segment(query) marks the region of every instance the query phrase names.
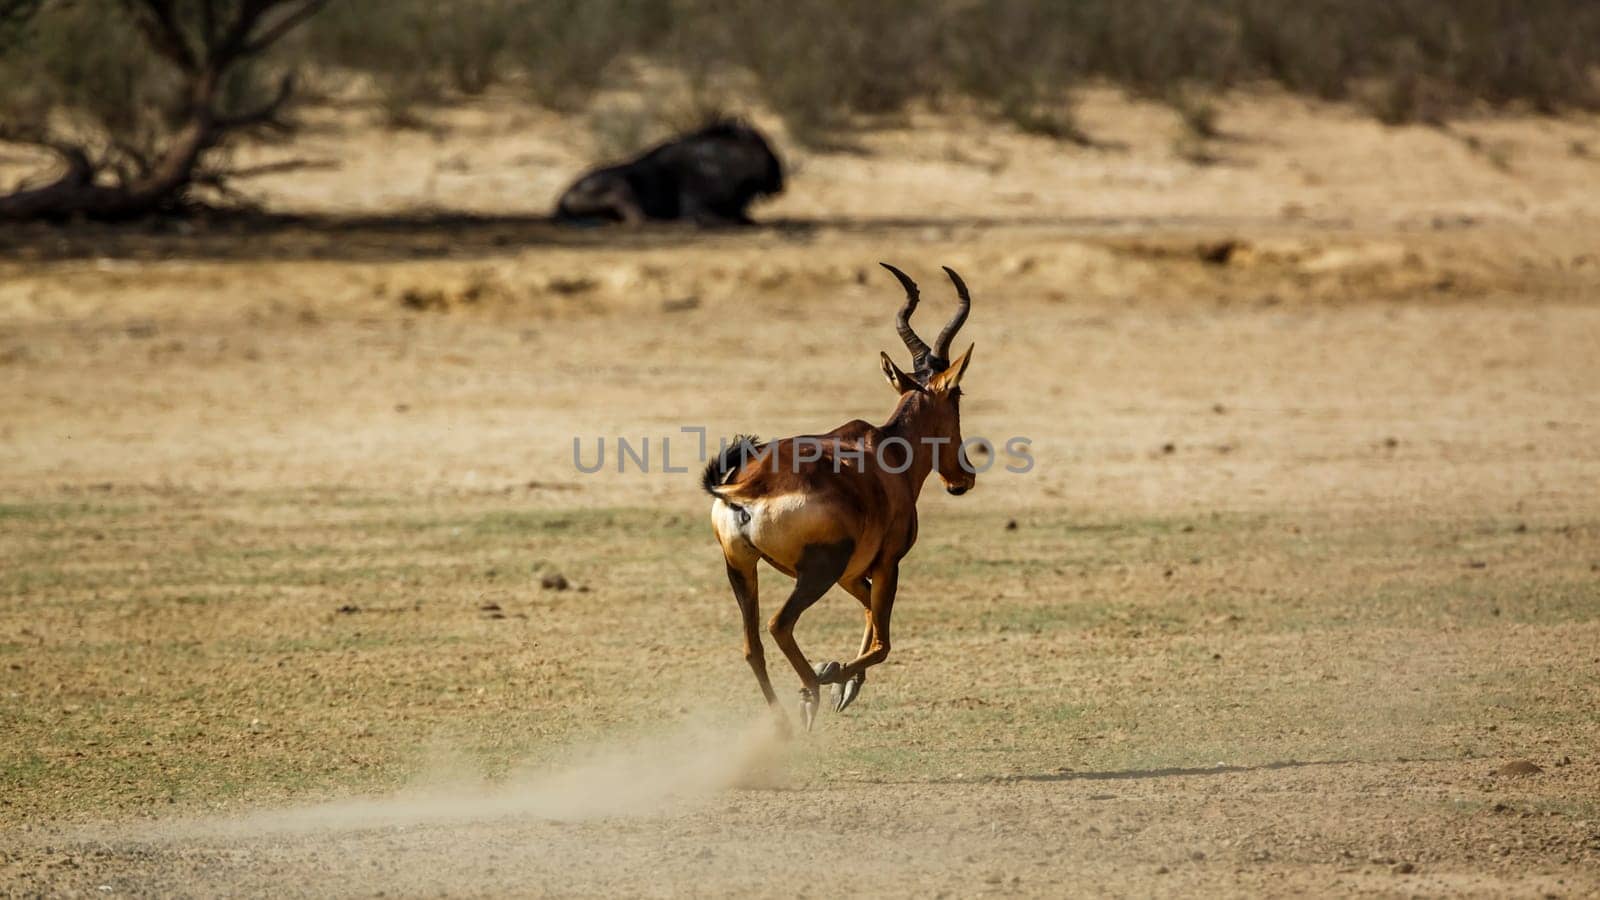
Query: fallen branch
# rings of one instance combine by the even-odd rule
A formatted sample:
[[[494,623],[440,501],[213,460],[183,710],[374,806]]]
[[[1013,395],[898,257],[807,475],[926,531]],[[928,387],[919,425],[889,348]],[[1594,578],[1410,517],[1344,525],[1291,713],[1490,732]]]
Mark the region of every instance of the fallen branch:
[[[332,158],[316,159],[295,158],[286,160],[241,167],[235,167],[224,170],[224,177],[231,179],[245,179],[298,171],[324,170],[339,170],[342,166],[340,161]]]

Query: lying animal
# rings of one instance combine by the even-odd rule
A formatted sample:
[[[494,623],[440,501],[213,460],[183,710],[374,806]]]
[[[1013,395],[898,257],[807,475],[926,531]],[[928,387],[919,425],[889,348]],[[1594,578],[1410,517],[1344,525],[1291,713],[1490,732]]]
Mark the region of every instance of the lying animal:
[[[702,225],[753,224],[745,211],[755,199],[780,193],[784,188],[782,165],[761,134],[748,124],[735,120],[723,120],[667,142],[630,161],[586,173],[561,195],[555,218],[568,222],[619,222],[635,224],[650,220],[661,221],[686,220]]]

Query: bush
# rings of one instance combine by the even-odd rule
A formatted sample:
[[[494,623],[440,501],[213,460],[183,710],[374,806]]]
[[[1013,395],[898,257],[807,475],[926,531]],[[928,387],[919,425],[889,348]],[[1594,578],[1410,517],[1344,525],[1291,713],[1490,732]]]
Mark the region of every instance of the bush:
[[[1429,121],[1456,114],[1478,103],[1552,111],[1600,106],[1594,75],[1600,63],[1600,5],[1588,0],[1090,0],[878,0],[868,3],[828,0],[461,0],[447,3],[395,0],[378,13],[351,3],[330,9],[310,30],[318,60],[375,75],[397,107],[433,100],[446,91],[474,93],[501,79],[516,79],[541,105],[579,109],[632,59],[683,72],[694,85],[748,76],[750,89],[801,137],[818,141],[863,119],[901,113],[912,104],[965,97],[1028,131],[1084,141],[1073,120],[1070,92],[1088,79],[1110,82],[1173,105],[1196,135],[1214,131],[1214,108],[1202,98],[1249,81],[1271,81],[1291,91],[1328,99],[1356,98],[1384,122]]]
[[[444,3],[427,0],[392,0],[375,9],[365,4],[334,4],[309,26],[303,52],[310,63],[370,76],[375,83],[388,119],[401,125],[416,119],[415,107],[435,103],[451,92],[473,96],[505,80],[518,80],[526,87],[530,101],[561,110],[579,109],[600,89],[616,59],[641,47],[652,25],[658,27],[668,5],[660,0],[456,0]]]
[[[939,48],[941,71],[938,81],[953,92],[974,99],[1000,118],[1026,132],[1086,144],[1090,142],[1073,115],[1071,90],[1080,78],[1086,62],[1082,48],[1068,40],[1040,40],[1039,35],[1060,35],[1070,31],[1070,7],[1015,0],[1004,0],[989,6],[958,11]]]

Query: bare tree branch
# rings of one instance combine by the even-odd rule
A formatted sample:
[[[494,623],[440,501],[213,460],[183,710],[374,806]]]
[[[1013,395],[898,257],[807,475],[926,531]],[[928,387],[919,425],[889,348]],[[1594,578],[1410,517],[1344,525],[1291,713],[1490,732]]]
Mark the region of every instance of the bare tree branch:
[[[258,53],[265,50],[326,5],[327,0],[305,0],[300,5],[286,14],[275,23],[253,38],[245,45],[244,52],[251,54]]]
[[[141,177],[149,172],[151,165],[149,159],[144,152],[128,141],[113,138],[111,142],[111,148],[133,163],[137,175]]]
[[[250,166],[229,168],[217,171],[219,176],[229,179],[245,179],[298,171],[317,170],[338,170],[341,166],[340,161],[333,159],[319,159],[294,158],[290,159]]]
[[[176,21],[171,0],[123,0],[123,4],[154,50],[186,72],[193,73],[198,69],[198,60]]]
[[[206,64],[214,72],[219,72],[232,64],[243,52],[252,32],[263,15],[271,9],[289,0],[242,0],[238,12],[211,49]]]
[[[278,112],[294,93],[294,76],[286,74],[281,80],[273,98],[256,109],[232,115],[216,115],[213,119],[214,127],[219,131],[242,129],[263,126],[282,131],[288,130],[289,126],[278,118]]]
[[[194,179],[195,184],[210,188],[223,198],[246,210],[258,211],[262,208],[260,202],[229,184],[228,180],[236,176],[231,172],[223,171],[197,173]]]
[[[202,0],[200,9],[201,19],[201,37],[208,57],[213,50],[217,37],[217,20],[215,4],[215,0]]]

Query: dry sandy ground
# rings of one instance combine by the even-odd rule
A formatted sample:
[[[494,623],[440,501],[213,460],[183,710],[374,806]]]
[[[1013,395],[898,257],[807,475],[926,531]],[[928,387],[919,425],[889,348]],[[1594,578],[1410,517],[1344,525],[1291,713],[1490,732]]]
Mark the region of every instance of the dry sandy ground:
[[[18,230],[0,238],[0,890],[17,895],[635,895],[1308,894],[1589,896],[1600,884],[1600,202],[1595,121],[1516,120],[1398,131],[1273,96],[1230,101],[1210,166],[1177,155],[1170,112],[1094,94],[1083,119],[1107,147],[1086,150],[931,117],[864,138],[859,152],[802,155],[791,194],[762,212],[778,226],[737,234],[559,232],[533,219],[584,158],[570,123],[495,107],[449,113],[439,134],[373,132],[360,111],[321,112],[297,155],[350,159],[343,168],[260,182],[275,206],[315,213],[408,212],[400,224],[320,217],[300,224],[180,231]],[[880,258],[922,278],[929,329],[952,301],[936,267],[957,267],[975,288],[965,432],[1032,440],[1033,472],[987,474],[969,497],[926,494],[922,542],[905,567],[895,653],[851,711],[790,745],[772,738],[737,646],[737,625],[693,475],[660,472],[660,440],[692,468],[696,428],[780,435],[884,416],[893,400],[875,371],[899,299]],[[860,621],[849,599],[832,595],[804,620],[801,643],[819,660],[848,653]],[[622,437],[651,439],[655,472],[576,472],[572,442]],[[489,215],[469,222],[431,215],[445,206]],[[764,604],[774,610],[783,579],[768,572]]]

